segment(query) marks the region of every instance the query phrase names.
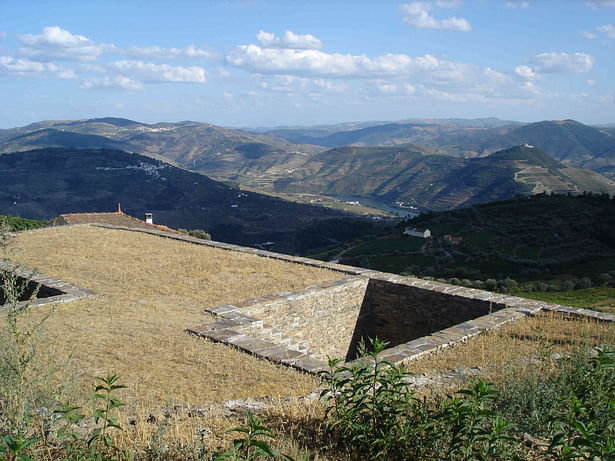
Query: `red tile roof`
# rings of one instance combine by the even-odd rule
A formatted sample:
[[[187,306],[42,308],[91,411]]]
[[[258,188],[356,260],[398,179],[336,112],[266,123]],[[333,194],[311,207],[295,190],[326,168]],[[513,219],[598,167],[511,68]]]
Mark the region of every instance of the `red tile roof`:
[[[134,228],[151,229],[153,228],[169,232],[180,233],[166,226],[162,225],[151,224],[126,214],[122,212],[118,203],[118,211],[114,212],[75,213],[61,214],[51,220],[47,225],[49,227],[76,224],[105,224],[124,227]]]

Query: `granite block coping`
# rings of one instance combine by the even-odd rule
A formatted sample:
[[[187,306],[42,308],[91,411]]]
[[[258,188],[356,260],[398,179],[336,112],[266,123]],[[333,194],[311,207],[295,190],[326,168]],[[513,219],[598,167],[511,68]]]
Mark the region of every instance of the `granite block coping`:
[[[36,298],[29,300],[20,302],[19,305],[41,306],[43,305],[62,302],[69,302],[85,298],[91,298],[96,296],[96,293],[86,289],[45,275],[12,263],[10,263],[4,260],[0,260],[0,270],[7,271],[14,271],[17,276],[53,292],[57,292],[57,294],[45,297]],[[5,306],[0,306],[0,309],[5,309]]]

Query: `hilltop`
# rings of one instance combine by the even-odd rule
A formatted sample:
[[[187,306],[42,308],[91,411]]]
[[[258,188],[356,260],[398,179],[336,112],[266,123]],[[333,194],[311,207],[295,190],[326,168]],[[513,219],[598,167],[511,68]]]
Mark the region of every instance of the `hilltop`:
[[[159,158],[178,166],[217,177],[230,178],[246,165],[263,163],[268,165],[283,162],[292,162],[293,158],[311,154],[323,149],[313,146],[295,145],[280,137],[266,134],[258,134],[216,126],[211,124],[187,121],[183,122],[147,124],[125,119],[108,117],[104,118],[70,121],[47,121],[34,123],[24,127],[0,131],[0,153],[23,151],[45,147],[118,149]]]
[[[265,133],[225,128],[206,123],[188,122],[147,124],[120,118],[101,118],[75,121],[46,121],[8,130],[0,130],[0,154],[45,147],[115,149],[142,154],[247,190],[267,193],[298,201],[332,204],[326,196],[354,197],[374,200],[382,204],[438,210],[455,208],[488,201],[507,199],[517,194],[583,192],[614,193],[615,183],[600,174],[615,177],[615,135],[607,128],[590,127],[571,120],[523,124],[495,119],[460,120],[408,120],[395,123],[373,122],[341,124],[332,126],[278,129]],[[340,145],[330,150],[326,145]]]

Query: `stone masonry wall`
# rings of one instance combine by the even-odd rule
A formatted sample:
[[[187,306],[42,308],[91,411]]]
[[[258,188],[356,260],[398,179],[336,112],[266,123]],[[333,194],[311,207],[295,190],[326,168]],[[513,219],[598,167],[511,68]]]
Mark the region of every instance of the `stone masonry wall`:
[[[353,336],[352,344],[348,351],[347,359],[353,359],[356,353],[356,347],[362,337],[376,337],[389,341],[391,347],[419,338],[475,318],[481,317],[504,307],[502,304],[464,296],[457,296],[442,292],[425,289],[402,283],[394,283],[386,280],[370,279]]]
[[[326,361],[328,356],[344,359],[350,346],[354,331],[369,280],[361,278],[336,286],[311,290],[307,289],[300,293],[290,295],[278,301],[259,305],[241,311],[246,315],[263,320],[262,329],[256,326],[249,332],[252,336],[264,339],[262,331],[269,335],[270,329],[274,329],[295,344],[299,345],[299,349],[309,351],[313,356]]]

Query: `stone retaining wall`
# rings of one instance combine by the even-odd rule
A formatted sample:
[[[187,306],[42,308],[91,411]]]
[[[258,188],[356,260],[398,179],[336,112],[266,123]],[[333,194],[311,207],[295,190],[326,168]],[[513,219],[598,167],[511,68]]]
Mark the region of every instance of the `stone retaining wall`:
[[[354,329],[358,319],[368,283],[368,278],[356,278],[340,283],[332,283],[330,287],[323,286],[311,287],[300,293],[292,294],[272,302],[258,305],[244,310],[245,314],[263,320],[263,326],[251,328],[247,333],[260,338],[267,339],[279,333],[301,348],[310,351],[313,356],[326,361],[328,357],[345,358],[352,341]]]
[[[355,327],[353,338],[346,357],[350,360],[355,358],[357,345],[364,339],[377,337],[388,341],[391,347],[407,342],[482,316],[504,308],[505,304],[470,297],[457,295],[416,287],[409,284],[384,280],[370,279]]]

